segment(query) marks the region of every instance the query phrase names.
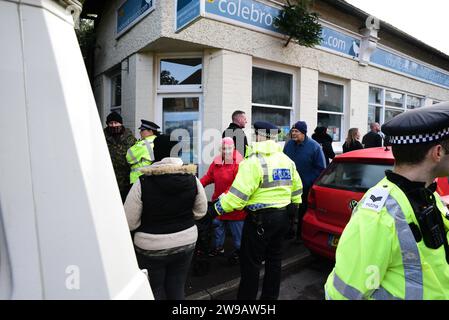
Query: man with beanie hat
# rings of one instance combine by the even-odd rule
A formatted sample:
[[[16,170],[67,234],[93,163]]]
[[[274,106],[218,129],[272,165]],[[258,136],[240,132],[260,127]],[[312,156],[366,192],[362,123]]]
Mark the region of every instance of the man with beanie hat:
[[[122,118],[117,112],[111,112],[106,119],[107,126],[104,131],[116,178],[119,188],[122,200],[124,202],[127,194],[131,186],[129,180],[130,169],[126,160],[126,155],[127,151],[136,141],[136,139],[130,130],[124,127]]]
[[[299,244],[301,241],[301,237],[302,219],[307,209],[307,199],[309,191],[314,182],[325,168],[326,166],[324,155],[321,146],[315,141],[307,137],[307,124],[303,121],[297,121],[291,129],[291,140],[286,143],[284,147],[284,153],[288,156],[295,162],[297,170],[303,183],[303,188],[302,201],[298,213],[298,222],[297,226],[296,239]],[[294,217],[291,222],[291,229],[288,235],[288,238],[294,237],[293,236]]]

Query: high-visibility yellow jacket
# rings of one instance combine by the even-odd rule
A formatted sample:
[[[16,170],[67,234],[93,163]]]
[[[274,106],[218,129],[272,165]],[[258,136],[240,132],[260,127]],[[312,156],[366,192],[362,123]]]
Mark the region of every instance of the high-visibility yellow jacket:
[[[268,208],[282,208],[292,203],[299,205],[301,203],[302,183],[293,161],[281,151],[283,150],[275,141],[270,140],[266,141],[254,143],[247,153],[248,157],[240,163],[239,169],[236,177],[228,193],[220,198],[215,205],[216,211],[220,214],[237,210],[241,210],[246,207],[249,211],[255,211]]]
[[[395,184],[385,178],[367,192],[356,208],[352,217],[345,229],[339,242],[336,253],[336,264],[325,285],[326,299],[409,299],[413,300],[430,299],[449,299],[449,266],[445,256],[445,249],[443,245],[437,249],[431,249],[426,247],[423,240],[417,243],[409,225],[413,223],[419,226],[411,205],[403,191]],[[442,215],[445,228],[446,237],[449,237],[449,212],[435,192],[436,204]]]
[[[145,138],[136,142],[132,147],[128,149],[126,157],[127,161],[130,166],[131,170],[130,175],[130,183],[133,184],[142,174],[139,169],[147,167],[151,165],[154,160],[153,143],[157,135],[153,135]]]

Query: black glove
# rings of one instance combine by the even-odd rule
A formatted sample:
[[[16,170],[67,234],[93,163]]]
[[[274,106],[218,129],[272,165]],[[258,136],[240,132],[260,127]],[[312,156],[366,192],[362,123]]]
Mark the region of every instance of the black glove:
[[[215,209],[214,206],[215,202],[208,202],[208,208],[205,216],[200,219],[196,221],[197,226],[199,229],[199,231],[207,230],[210,229],[213,221],[218,214]]]
[[[207,232],[211,227],[213,219],[211,217],[207,212],[206,215],[200,219],[196,221],[196,224],[198,228],[198,233]]]
[[[209,202],[208,205],[208,207],[207,214],[211,216],[212,218],[213,219],[219,215],[215,208],[215,204],[219,201],[217,200],[213,202]]]

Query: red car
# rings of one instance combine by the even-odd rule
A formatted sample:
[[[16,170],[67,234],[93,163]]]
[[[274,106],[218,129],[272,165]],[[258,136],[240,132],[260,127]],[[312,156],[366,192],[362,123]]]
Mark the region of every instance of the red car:
[[[310,191],[308,199],[308,209],[303,219],[302,232],[302,238],[305,245],[312,253],[335,260],[335,252],[340,237],[351,216],[352,210],[362,198],[365,192],[379,182],[385,175],[385,170],[393,168],[394,160],[391,149],[381,148],[370,148],[347,153],[337,156],[316,181]],[[442,195],[444,200],[449,199],[449,184],[448,178],[437,178],[438,187],[437,192]]]

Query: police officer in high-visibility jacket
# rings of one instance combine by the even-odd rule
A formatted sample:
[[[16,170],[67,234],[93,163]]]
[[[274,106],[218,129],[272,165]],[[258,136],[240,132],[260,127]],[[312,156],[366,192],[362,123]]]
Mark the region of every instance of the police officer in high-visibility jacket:
[[[325,285],[326,299],[410,299],[414,300],[431,299],[449,299],[449,211],[436,192],[435,178],[449,176],[449,102],[436,105],[408,111],[396,117],[382,126],[382,131],[386,134],[395,158],[395,165],[393,171],[386,171],[386,177],[366,193],[355,209],[351,219],[343,233],[336,251],[336,264]]]
[[[142,174],[141,169],[149,166],[153,163],[154,159],[153,144],[154,140],[159,134],[158,130],[160,127],[153,122],[141,119],[141,123],[140,130],[141,140],[137,141],[132,147],[128,149],[126,159],[131,168],[130,177],[130,183],[133,184]]]
[[[293,212],[301,204],[302,184],[293,161],[284,154],[281,147],[274,140],[279,132],[278,128],[268,122],[256,122],[254,126],[256,134],[256,141],[247,153],[247,158],[241,163],[236,177],[228,193],[220,197],[211,210],[215,214],[223,215],[227,212],[244,209],[248,214],[243,227],[240,254],[241,277],[238,295],[238,299],[256,299],[259,285],[259,273],[262,262],[265,261],[265,274],[261,299],[277,299],[279,294],[281,270],[282,248],[282,241],[289,227],[288,206],[293,206]]]

